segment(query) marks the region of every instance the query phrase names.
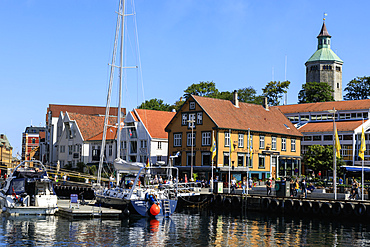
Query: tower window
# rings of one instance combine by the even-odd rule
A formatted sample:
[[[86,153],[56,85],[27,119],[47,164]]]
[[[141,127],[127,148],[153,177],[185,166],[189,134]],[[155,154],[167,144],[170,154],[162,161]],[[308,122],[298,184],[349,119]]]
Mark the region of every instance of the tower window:
[[[326,39],[324,39],[324,44],[326,44]]]
[[[341,71],[341,68],[338,66],[336,66],[336,71]]]
[[[337,83],[337,88],[339,88],[339,83]]]

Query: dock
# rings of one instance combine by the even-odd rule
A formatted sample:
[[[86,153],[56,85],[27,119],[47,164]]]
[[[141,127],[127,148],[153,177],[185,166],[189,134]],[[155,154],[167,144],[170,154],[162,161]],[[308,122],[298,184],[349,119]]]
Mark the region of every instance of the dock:
[[[81,218],[92,218],[119,219],[123,211],[119,210],[110,208],[96,206],[93,201],[86,205],[83,205],[75,203],[70,204],[70,200],[58,200],[58,210],[56,213],[56,215],[72,219]]]

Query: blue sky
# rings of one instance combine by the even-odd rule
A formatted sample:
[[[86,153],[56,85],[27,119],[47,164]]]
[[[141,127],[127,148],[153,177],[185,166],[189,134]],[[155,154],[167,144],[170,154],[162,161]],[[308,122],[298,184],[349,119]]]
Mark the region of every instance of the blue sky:
[[[370,3],[366,1],[314,1],[200,0],[135,0],[135,6],[141,58],[143,88],[137,85],[138,79],[128,83],[124,95],[124,106],[131,110],[145,100],[153,98],[163,99],[165,103],[172,104],[181,97],[188,86],[199,81],[214,81],[219,90],[226,91],[252,86],[260,93],[262,88],[271,80],[283,81],[285,77],[285,58],[287,58],[286,79],[291,81],[288,97],[288,104],[297,103],[297,95],[305,80],[305,63],[316,50],[317,40],[322,24],[323,12],[327,13],[326,24],[332,39],[332,49],[343,61],[343,88],[352,79],[358,76],[368,76],[370,51],[368,47],[369,42],[368,13]],[[49,104],[65,104],[105,106],[109,73],[109,65],[112,54],[118,0],[17,0],[0,0],[0,54],[1,110],[0,132],[6,134],[16,153],[21,151],[21,136],[27,125],[44,126],[46,110]]]

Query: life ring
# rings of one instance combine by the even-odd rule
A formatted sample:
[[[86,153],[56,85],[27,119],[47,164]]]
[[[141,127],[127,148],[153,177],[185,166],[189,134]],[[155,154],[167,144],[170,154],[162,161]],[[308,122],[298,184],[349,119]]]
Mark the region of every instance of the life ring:
[[[339,202],[334,202],[336,203],[332,204],[332,209],[331,211],[334,216],[339,216],[341,213],[343,209],[343,203]]]
[[[302,202],[297,200],[298,201],[294,201],[293,206],[293,210],[295,213],[299,213],[300,209],[301,211]]]
[[[276,212],[279,208],[280,203],[279,200],[275,199],[272,199],[270,203],[270,204],[269,208],[271,212]]]
[[[309,201],[303,201],[302,204],[302,212],[305,214],[310,214],[312,210],[312,203]]]
[[[327,202],[326,202],[322,204],[321,209],[321,213],[325,216],[329,216],[331,212],[332,208],[332,207],[331,203]]]
[[[293,200],[289,199],[287,200],[285,200],[284,203],[284,212],[287,213],[291,213],[293,211],[293,207],[294,203]]]
[[[269,207],[271,200],[268,198],[263,198],[263,199],[261,203],[261,207],[263,210],[267,210]]]
[[[312,212],[315,214],[319,214],[321,209],[322,203],[320,202],[312,202]]]
[[[360,203],[355,205],[355,209],[354,211],[356,215],[360,217],[365,215],[366,211],[366,209],[365,205],[364,205]]]
[[[351,203],[345,203],[343,207],[343,211],[342,209],[344,215],[347,216],[351,216],[354,212],[355,206]]]
[[[275,191],[279,191],[280,189],[280,184],[279,183],[275,183]]]

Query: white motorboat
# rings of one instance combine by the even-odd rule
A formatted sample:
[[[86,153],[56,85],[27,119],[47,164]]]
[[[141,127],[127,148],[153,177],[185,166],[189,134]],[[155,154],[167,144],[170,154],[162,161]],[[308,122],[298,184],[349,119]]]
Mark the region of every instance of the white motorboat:
[[[0,190],[0,205],[2,212],[14,215],[53,215],[57,210],[57,196],[54,192],[52,182],[49,178],[45,166],[39,161],[33,160],[31,161],[24,161],[16,167],[6,180],[5,183]]]

